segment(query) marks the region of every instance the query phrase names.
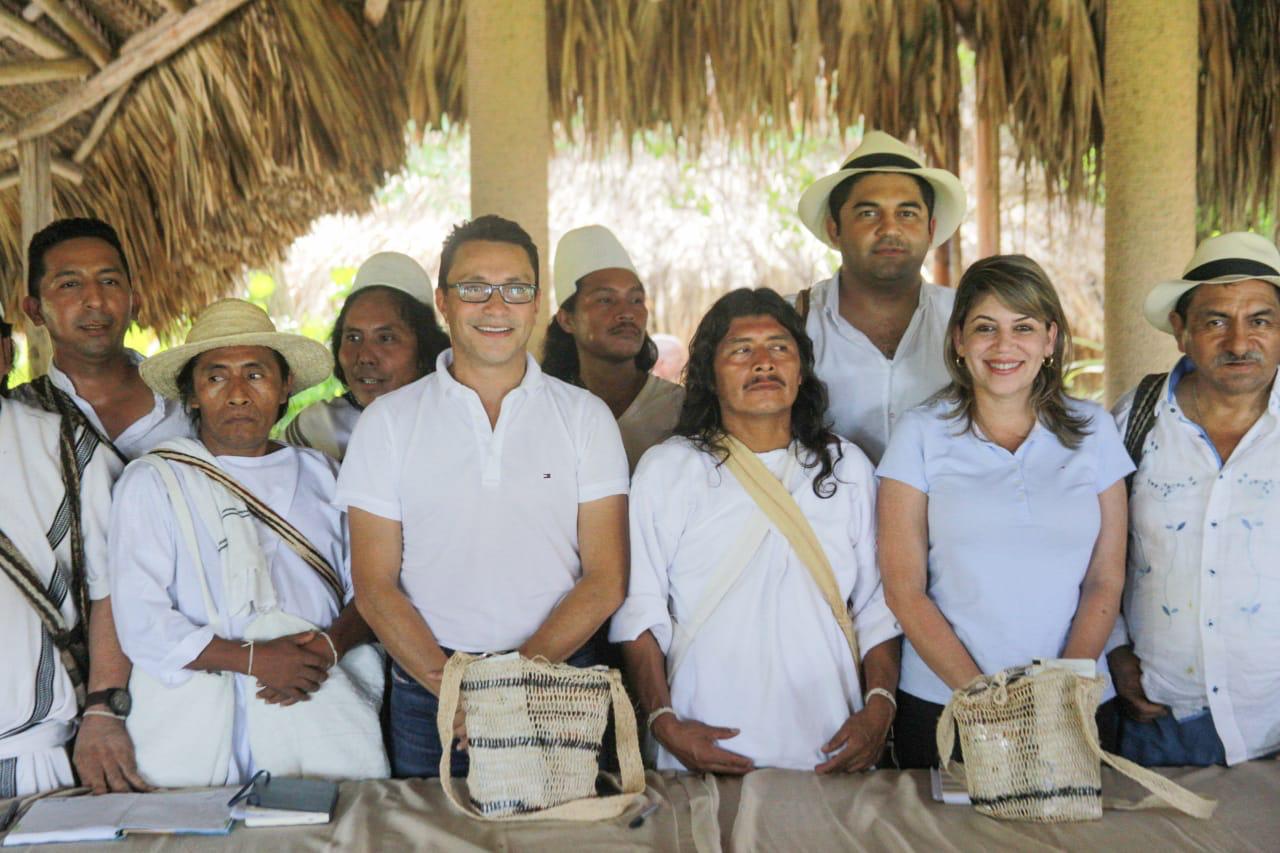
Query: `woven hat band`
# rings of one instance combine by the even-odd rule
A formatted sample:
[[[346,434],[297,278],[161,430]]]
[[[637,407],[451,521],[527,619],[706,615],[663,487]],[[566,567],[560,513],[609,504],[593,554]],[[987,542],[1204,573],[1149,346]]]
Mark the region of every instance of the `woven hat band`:
[[[875,153],[853,158],[842,166],[842,170],[851,169],[866,169],[890,167],[912,169],[922,169],[923,165],[908,157],[891,153]]]
[[[1185,273],[1183,277],[1185,281],[1205,281],[1216,278],[1232,275],[1263,276],[1280,276],[1280,271],[1273,267],[1264,263],[1247,259],[1237,258],[1226,258],[1204,263]]]

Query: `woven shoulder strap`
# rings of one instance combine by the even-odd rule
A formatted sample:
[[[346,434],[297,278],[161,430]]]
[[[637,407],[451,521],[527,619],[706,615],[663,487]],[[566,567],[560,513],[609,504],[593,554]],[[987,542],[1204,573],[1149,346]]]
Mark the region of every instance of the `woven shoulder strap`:
[[[1146,438],[1154,426],[1156,409],[1161,391],[1169,374],[1165,373],[1147,374],[1138,384],[1130,411],[1123,442],[1135,466],[1135,471],[1126,478],[1127,487],[1131,492],[1133,479],[1141,462]]]
[[[806,288],[798,292],[795,307],[803,320],[807,321],[809,315],[811,304],[811,296],[812,288]]]
[[[830,563],[815,532],[793,497],[752,451],[733,436],[725,434],[724,440],[729,451],[725,465],[796,552],[821,593],[845,637],[853,658],[855,670],[860,673],[862,660],[853,623],[847,604],[842,597]]]
[[[67,393],[53,384],[52,379],[45,373],[14,390],[21,400],[51,413],[59,415],[62,419],[62,429],[64,433],[73,436],[76,430],[83,430],[95,437],[98,443],[104,445],[125,465],[130,461],[114,444],[107,436],[103,434],[93,425]]]
[[[454,739],[454,722],[461,696],[461,685],[467,666],[480,658],[456,651],[447,662],[442,678],[437,717],[437,732],[443,748],[439,771],[442,788],[450,802],[461,811],[475,818],[504,821],[553,820],[590,821],[615,818],[645,798],[646,785],[633,706],[617,670],[610,669],[605,673],[610,689],[612,710],[614,715],[616,748],[621,777],[621,794],[580,799],[530,813],[498,817],[482,814],[477,810],[463,805],[454,787],[452,773],[452,743]]]
[[[0,567],[36,612],[44,628],[48,632],[73,683],[78,705],[82,707],[85,699],[85,684],[89,666],[87,638],[84,626],[88,618],[88,611],[80,610],[80,618],[74,625],[68,626],[59,607],[53,600],[34,569],[7,535],[0,531]]]
[[[334,569],[303,533],[242,485],[219,468],[196,456],[173,450],[155,450],[151,455],[195,468],[222,486],[242,500],[253,515],[265,524],[311,567],[330,590],[341,608],[345,599],[345,592],[339,576]]]

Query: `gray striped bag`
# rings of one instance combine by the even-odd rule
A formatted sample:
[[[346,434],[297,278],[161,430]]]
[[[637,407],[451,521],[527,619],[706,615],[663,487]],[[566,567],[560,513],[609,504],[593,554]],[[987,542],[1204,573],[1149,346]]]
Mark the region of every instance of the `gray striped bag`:
[[[441,744],[453,742],[453,722],[460,701],[465,715],[470,765],[467,777],[468,805],[461,803],[451,775],[452,749],[445,748],[440,767],[441,782],[448,799],[463,812],[477,818],[495,820],[557,819],[562,820],[600,820],[616,817],[634,805],[644,802],[645,778],[640,756],[634,712],[618,671],[602,667],[582,668],[527,659],[515,653],[478,657],[456,652],[448,661],[443,676],[437,721]],[[622,794],[597,797],[598,760],[611,705],[614,715]]]

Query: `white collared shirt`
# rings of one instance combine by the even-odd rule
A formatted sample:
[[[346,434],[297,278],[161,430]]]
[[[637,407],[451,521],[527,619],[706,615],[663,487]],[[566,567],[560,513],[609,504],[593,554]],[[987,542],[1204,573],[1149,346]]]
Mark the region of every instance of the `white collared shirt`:
[[[503,398],[496,425],[492,427],[478,394],[451,375],[452,350],[440,355],[435,372],[375,400],[362,415],[351,438],[338,481],[337,506],[357,508],[402,524],[404,552],[400,584],[442,646],[471,653],[515,649],[531,636],[581,577],[578,532],[578,505],[629,491],[628,467],[618,427],[607,405],[585,390],[544,375],[532,357],[527,358],[524,379]]]
[[[963,427],[963,422],[947,417],[955,404],[940,400],[909,411],[899,422],[876,474],[901,482],[928,495],[928,593],[983,674],[1030,663],[1036,658],[1060,658],[1079,603],[1080,591],[1101,526],[1099,495],[1134,468],[1108,413],[1098,404],[1067,398],[1070,411],[1090,418],[1089,433],[1077,449],[1069,449],[1038,421],[1014,454]],[[908,639],[904,647],[900,689],[929,702],[946,704],[953,690],[927,665]],[[1105,657],[1100,658],[1100,672],[1105,672]]]
[[[1124,615],[1128,633],[1143,669],[1142,685],[1150,701],[1170,706],[1176,718],[1184,718],[1209,708],[1230,765],[1280,749],[1280,534],[1280,388],[1273,385],[1267,408],[1224,462],[1203,429],[1184,415],[1174,393],[1180,379],[1195,368],[1184,356],[1163,387],[1130,498],[1130,537]],[[1127,426],[1133,393],[1116,404],[1116,419],[1122,430]]]
[[[132,423],[111,441],[129,461],[149,451],[167,439],[182,437],[196,437],[194,429],[180,402],[167,399],[152,391],[154,402],[151,411]],[[102,437],[109,435],[91,404],[78,395],[71,378],[51,362],[48,373],[53,385],[67,393]],[[141,354],[131,349],[126,349],[126,353],[132,364],[139,364],[145,359]],[[113,459],[112,466],[113,477],[118,477],[124,466],[120,459]]]
[[[944,363],[945,332],[954,303],[955,291],[929,283],[922,283],[919,303],[892,359],[886,358],[878,347],[839,314],[839,271],[833,277],[812,286],[806,329],[814,344],[816,373],[827,385],[833,431],[857,444],[875,464],[880,460],[897,420],[908,410],[924,401],[951,381]],[[787,298],[794,304],[795,295]]]
[[[679,417],[685,395],[684,387],[650,373],[640,392],[617,421],[626,453],[630,470],[634,471],[644,453],[649,449],[670,437]]]
[[[827,758],[820,749],[864,700],[847,642],[810,574],[787,540],[771,526],[744,570],[697,633],[671,685],[671,704],[681,718],[742,730],[738,736],[721,742],[722,747],[750,757],[757,765],[809,770]],[[630,507],[632,560],[628,597],[611,621],[610,641],[624,643],[650,630],[665,654],[670,650],[674,620],[690,620],[719,572],[720,561],[758,511],[755,503],[733,475],[683,437],[674,437],[646,452],[635,475]],[[820,499],[811,488],[817,469],[798,468],[787,486],[816,533],[830,562],[842,596],[849,601],[862,653],[901,633],[884,600],[875,558],[875,482],[871,465],[856,447],[846,442],[835,469],[837,490],[831,498]],[[777,477],[785,469],[786,449],[758,455]],[[675,757],[660,747],[658,769],[684,769]]]

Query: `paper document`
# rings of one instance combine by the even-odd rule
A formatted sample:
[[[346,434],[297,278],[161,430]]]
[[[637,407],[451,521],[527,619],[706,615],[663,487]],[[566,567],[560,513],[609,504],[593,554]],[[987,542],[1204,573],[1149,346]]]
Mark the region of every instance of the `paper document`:
[[[227,834],[232,823],[226,803],[232,789],[221,788],[193,791],[95,795],[38,799],[15,824],[4,840],[4,846],[79,841],[110,841],[130,833],[193,834]]]

